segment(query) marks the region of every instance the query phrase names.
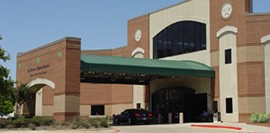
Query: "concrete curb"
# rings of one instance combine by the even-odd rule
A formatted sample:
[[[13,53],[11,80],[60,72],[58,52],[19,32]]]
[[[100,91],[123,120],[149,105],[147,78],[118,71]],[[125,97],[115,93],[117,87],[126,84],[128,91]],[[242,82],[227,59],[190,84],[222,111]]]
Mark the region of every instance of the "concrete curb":
[[[191,127],[196,127],[211,128],[217,128],[221,129],[219,128],[224,129],[228,129],[237,130],[239,131],[243,128],[233,126],[229,126],[217,125],[211,125],[209,124],[205,125],[195,124],[191,124]]]

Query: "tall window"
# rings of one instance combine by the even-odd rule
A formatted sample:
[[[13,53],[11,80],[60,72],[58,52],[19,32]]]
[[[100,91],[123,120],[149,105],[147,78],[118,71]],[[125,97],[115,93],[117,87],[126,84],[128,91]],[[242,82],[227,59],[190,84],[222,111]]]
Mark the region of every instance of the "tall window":
[[[203,50],[207,49],[206,48],[206,25],[202,23],[190,21],[181,21],[183,22],[178,22],[171,25],[164,29],[153,38],[153,58],[156,58],[154,59],[170,56],[176,55],[193,52]]]
[[[233,113],[233,103],[232,98],[226,98],[226,113]]]
[[[91,115],[104,115],[104,105],[92,105],[91,108]]]
[[[232,60],[231,59],[231,49],[226,49],[225,52],[225,64],[231,64]]]

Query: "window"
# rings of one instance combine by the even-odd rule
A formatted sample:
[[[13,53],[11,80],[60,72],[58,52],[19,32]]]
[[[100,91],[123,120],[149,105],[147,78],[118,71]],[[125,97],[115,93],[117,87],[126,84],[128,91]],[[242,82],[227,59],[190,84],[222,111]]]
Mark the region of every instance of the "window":
[[[233,113],[233,105],[232,98],[226,98],[226,113]]]
[[[176,55],[193,52],[203,50],[207,49],[206,48],[206,25],[202,23],[190,21],[181,21],[183,22],[178,22],[173,24],[169,26],[164,29],[153,38],[153,57],[154,59],[171,56]]]
[[[225,64],[231,64],[231,49],[226,49],[225,52]]]
[[[213,103],[213,110],[214,112],[218,112],[218,103],[219,102],[215,101]]]
[[[137,103],[137,109],[141,109],[141,104],[139,103]]]
[[[104,115],[104,105],[92,105],[91,108],[91,115]]]

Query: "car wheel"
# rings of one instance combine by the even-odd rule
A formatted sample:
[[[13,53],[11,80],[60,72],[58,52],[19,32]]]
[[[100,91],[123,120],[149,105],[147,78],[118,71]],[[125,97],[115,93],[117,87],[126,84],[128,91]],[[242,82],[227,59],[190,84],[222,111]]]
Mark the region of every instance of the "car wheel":
[[[131,125],[133,124],[132,118],[128,118],[128,124]]]

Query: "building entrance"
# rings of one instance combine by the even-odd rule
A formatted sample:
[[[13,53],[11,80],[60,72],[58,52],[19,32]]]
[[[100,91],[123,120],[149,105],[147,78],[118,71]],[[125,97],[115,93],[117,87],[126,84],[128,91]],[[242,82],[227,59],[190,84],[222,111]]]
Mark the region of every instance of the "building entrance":
[[[179,121],[179,112],[183,112],[184,114],[184,122],[192,122],[199,121],[200,114],[204,111],[207,111],[207,94],[195,94],[195,90],[190,88],[184,87],[175,87],[173,88],[164,88],[157,91],[152,94],[152,111],[153,113],[156,117],[156,122],[159,123],[167,123],[169,122],[168,115],[170,112],[172,115],[172,123],[178,123]]]

